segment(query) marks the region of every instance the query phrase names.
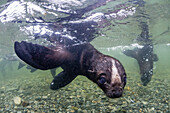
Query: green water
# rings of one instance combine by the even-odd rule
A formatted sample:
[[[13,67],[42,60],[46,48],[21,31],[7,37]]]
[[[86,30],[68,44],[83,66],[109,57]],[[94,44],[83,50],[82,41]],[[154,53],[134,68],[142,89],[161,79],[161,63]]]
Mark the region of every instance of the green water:
[[[50,71],[44,71],[38,70],[34,73],[30,73],[25,67],[19,70],[17,68],[19,63],[15,61],[7,61],[3,62],[0,58],[0,65],[1,69],[0,74],[0,113],[49,113],[53,112],[57,113],[61,112],[82,113],[100,113],[111,113],[109,112],[118,113],[128,113],[132,112],[137,113],[137,112],[152,113],[166,113],[170,112],[170,89],[169,91],[170,83],[170,31],[168,27],[170,27],[170,7],[169,9],[170,1],[168,0],[146,0],[145,10],[149,16],[149,19],[144,19],[149,25],[149,30],[154,46],[154,53],[156,53],[159,59],[158,61],[154,63],[154,66],[152,79],[147,86],[142,86],[140,78],[140,72],[139,67],[136,60],[132,58],[125,56],[122,52],[125,48],[125,46],[129,46],[134,43],[138,43],[135,41],[136,37],[140,34],[141,30],[138,26],[139,20],[143,18],[137,18],[138,12],[130,18],[123,20],[116,20],[112,22],[116,25],[109,28],[111,29],[101,29],[102,33],[107,35],[95,38],[91,43],[93,45],[101,52],[108,55],[112,56],[118,59],[123,65],[127,73],[127,84],[124,91],[123,97],[114,99],[111,99],[106,96],[98,86],[83,76],[79,76],[71,83],[65,87],[55,91],[50,90],[49,86],[53,78],[50,73]],[[13,45],[14,41],[24,39],[26,35],[17,28],[18,24],[10,23],[4,23],[6,24],[0,22],[0,56],[4,56],[4,55],[9,53],[13,53]],[[19,105],[15,104],[14,99],[15,97],[19,97],[23,100]],[[126,0],[116,1],[116,4],[122,3]],[[131,22],[128,24],[115,24],[118,23],[123,23],[125,22]],[[57,69],[57,73],[61,72],[61,68]],[[0,4],[3,4],[7,2],[0,1]]]
[[[6,72],[6,76],[3,78],[1,74],[1,80],[0,84],[1,90],[0,106],[1,110],[8,112],[54,112],[100,112],[169,112],[169,102],[170,72],[169,68],[170,64],[168,61],[169,47],[161,45],[155,48],[158,54],[159,60],[155,65],[154,73],[151,82],[146,86],[142,86],[141,84],[139,71],[137,63],[134,59],[125,57],[119,50],[111,52],[106,51],[101,49],[101,51],[106,54],[112,55],[120,60],[123,64],[126,70],[128,78],[123,97],[116,99],[111,99],[105,96],[101,89],[97,85],[93,83],[85,77],[79,76],[71,83],[65,87],[57,91],[53,91],[49,89],[49,85],[52,81],[52,77],[49,71],[37,71],[33,73],[28,72],[28,70],[24,68],[19,70],[16,69],[17,64],[16,62],[12,63],[13,69],[12,71],[7,64],[5,68]],[[28,106],[20,105],[15,105],[12,98],[19,96],[23,102],[30,104]],[[59,68],[58,71],[62,71]],[[162,52],[162,48],[164,49]]]

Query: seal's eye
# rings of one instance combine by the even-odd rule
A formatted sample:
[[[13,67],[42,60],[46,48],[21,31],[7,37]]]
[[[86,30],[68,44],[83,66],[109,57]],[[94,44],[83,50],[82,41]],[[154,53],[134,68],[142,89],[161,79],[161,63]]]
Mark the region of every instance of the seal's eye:
[[[99,83],[102,84],[103,84],[107,81],[106,80],[104,77],[100,77],[99,79]]]

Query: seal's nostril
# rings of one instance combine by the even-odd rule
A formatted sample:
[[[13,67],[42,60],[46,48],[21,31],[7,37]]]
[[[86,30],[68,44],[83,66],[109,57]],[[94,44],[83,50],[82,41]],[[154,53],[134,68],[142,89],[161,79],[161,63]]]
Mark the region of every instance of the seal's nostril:
[[[112,91],[111,89],[113,97],[116,98],[121,97],[122,96],[123,88],[119,86],[114,86],[116,87],[113,87]]]

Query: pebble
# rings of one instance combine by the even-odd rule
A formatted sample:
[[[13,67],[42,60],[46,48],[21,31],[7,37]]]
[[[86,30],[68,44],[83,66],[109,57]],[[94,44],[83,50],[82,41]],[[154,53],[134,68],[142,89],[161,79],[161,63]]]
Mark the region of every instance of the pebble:
[[[20,105],[22,100],[20,97],[16,96],[17,97],[13,97],[15,98],[13,99],[15,104],[18,105]]]
[[[17,113],[23,113],[21,111],[17,111]]]
[[[42,96],[43,101],[44,100],[48,99],[48,96]]]
[[[32,107],[30,105],[25,108],[31,109]]]
[[[149,103],[145,101],[144,101],[141,102],[145,105]]]
[[[41,101],[42,100],[40,96],[34,99],[37,101]]]
[[[150,109],[154,111],[156,109],[153,107]]]

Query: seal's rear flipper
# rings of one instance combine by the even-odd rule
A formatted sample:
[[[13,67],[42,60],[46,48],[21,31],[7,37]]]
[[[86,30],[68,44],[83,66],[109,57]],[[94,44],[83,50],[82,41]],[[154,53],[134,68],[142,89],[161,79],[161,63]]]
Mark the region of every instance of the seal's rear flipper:
[[[153,54],[153,58],[152,58],[154,62],[158,61],[159,60],[157,55],[155,54]]]
[[[29,70],[30,70],[31,73],[35,72],[36,70],[37,72],[37,69],[32,67],[28,65],[26,68]]]
[[[137,52],[132,50],[126,50],[122,52],[127,56],[137,59]]]
[[[56,68],[50,70],[51,74],[53,77],[54,78],[56,74]]]
[[[15,42],[14,48],[16,53],[20,59],[21,59],[33,67],[38,69],[45,70],[55,68],[60,66],[71,58],[70,55],[70,54],[64,47],[60,46],[60,45],[53,49],[51,48],[47,48],[47,47],[35,44],[29,43],[22,41],[21,43],[17,42]]]
[[[78,75],[71,75],[63,71],[63,72],[60,73],[56,76],[54,78],[50,85],[50,89],[55,90],[56,90],[65,86],[72,82],[77,76]]]

